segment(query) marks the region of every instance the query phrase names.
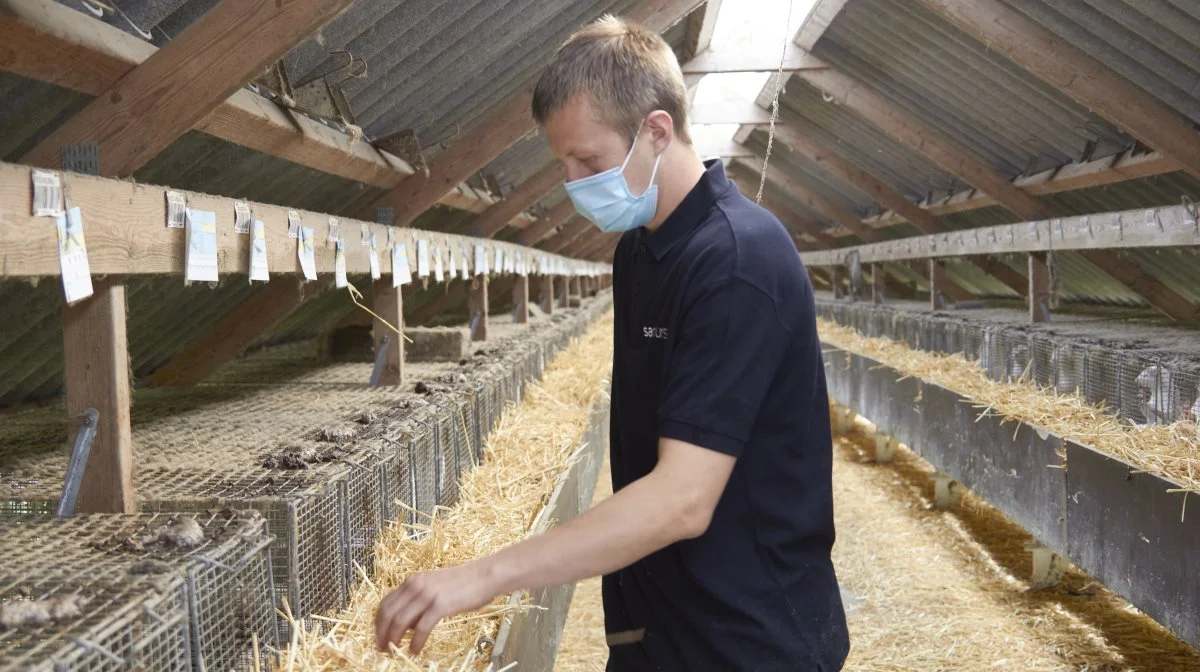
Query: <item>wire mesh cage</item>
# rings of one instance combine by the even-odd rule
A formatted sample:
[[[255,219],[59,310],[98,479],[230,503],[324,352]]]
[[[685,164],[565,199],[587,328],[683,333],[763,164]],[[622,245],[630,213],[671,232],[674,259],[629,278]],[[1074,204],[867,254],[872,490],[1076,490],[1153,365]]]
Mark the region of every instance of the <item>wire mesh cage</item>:
[[[844,326],[855,326],[863,333],[902,342],[915,349],[959,355],[976,362],[992,379],[1003,382],[1024,382],[1062,394],[1080,394],[1089,403],[1104,407],[1108,412],[1138,424],[1168,424],[1181,421],[1200,422],[1200,362],[1183,355],[1138,349],[1124,343],[1100,343],[1084,338],[1030,331],[1025,325],[982,324],[930,315],[914,314],[868,306],[833,305],[818,302],[818,315]]]
[[[284,612],[282,600],[286,597],[288,611],[307,628],[315,624],[310,616],[344,607],[347,599],[345,541],[346,480],[350,468],[345,465],[331,466],[322,472],[304,470],[293,473],[265,470],[252,474],[199,473],[195,471],[157,469],[141,475],[142,510],[159,512],[204,511],[217,507],[257,510],[266,520],[268,531],[275,537],[270,550],[277,607]],[[280,636],[284,641],[290,637],[290,627],[285,617],[279,616]]]
[[[0,628],[0,670],[32,669],[59,670],[252,670],[256,642],[261,656],[279,648],[273,606],[270,555],[267,550],[272,541],[260,515],[226,509],[219,512],[178,516],[156,515],[92,515],[69,518],[40,517],[0,519],[0,550],[6,562],[0,577],[0,610],[6,627]]]

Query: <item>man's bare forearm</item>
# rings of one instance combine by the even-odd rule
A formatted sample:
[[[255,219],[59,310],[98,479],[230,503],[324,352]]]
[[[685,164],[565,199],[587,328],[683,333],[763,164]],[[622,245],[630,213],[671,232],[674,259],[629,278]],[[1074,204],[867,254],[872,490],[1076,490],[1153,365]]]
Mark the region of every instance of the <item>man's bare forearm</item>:
[[[689,519],[686,504],[666,487],[652,473],[621,490],[575,519],[482,560],[483,568],[497,594],[565,584],[613,572],[629,565],[647,555],[689,536],[694,525]]]

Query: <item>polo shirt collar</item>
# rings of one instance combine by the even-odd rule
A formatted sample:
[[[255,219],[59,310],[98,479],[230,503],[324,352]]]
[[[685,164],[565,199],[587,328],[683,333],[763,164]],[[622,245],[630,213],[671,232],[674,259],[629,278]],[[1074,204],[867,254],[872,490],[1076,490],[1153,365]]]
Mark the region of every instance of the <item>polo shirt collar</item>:
[[[712,159],[704,162],[706,170],[701,178],[675,209],[657,229],[651,232],[644,228],[638,230],[638,240],[646,247],[656,260],[660,260],[681,240],[704,221],[717,198],[729,188],[730,184],[720,159]]]

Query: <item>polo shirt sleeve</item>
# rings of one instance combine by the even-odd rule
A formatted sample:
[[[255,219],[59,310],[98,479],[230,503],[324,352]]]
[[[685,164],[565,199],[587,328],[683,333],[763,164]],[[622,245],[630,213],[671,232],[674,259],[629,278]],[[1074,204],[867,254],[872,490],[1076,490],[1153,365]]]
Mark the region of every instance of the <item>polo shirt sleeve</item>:
[[[667,367],[665,385],[659,412],[660,436],[686,442],[736,457],[740,456],[749,440],[763,400],[773,381],[791,337],[778,315],[775,302],[768,294],[743,280],[735,278],[720,283],[697,296],[685,312]]]

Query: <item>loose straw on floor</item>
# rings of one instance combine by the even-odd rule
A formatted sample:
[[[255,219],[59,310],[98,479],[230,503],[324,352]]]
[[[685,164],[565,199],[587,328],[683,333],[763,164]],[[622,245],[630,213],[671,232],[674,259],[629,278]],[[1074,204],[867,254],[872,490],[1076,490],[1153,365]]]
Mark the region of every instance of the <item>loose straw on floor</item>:
[[[550,363],[541,382],[528,386],[524,402],[509,408],[486,441],[483,464],[463,475],[458,503],[415,525],[393,527],[383,533],[375,548],[376,566],[374,576],[362,581],[347,609],[323,620],[324,633],[317,628],[300,630],[282,657],[282,669],[311,672],[337,670],[383,672],[388,671],[487,670],[491,642],[495,642],[502,617],[511,610],[508,595],[500,596],[484,610],[444,620],[434,631],[421,656],[415,660],[402,651],[383,655],[374,650],[374,616],[382,595],[401,584],[408,574],[455,565],[496,552],[525,538],[550,497],[560,475],[569,468],[588,423],[591,406],[606,392],[605,380],[611,369],[612,317],[611,311]]]
[[[981,413],[997,414],[1022,421],[1122,459],[1141,470],[1176,482],[1181,486],[1178,491],[1200,493],[1200,437],[1193,422],[1139,427],[1105,412],[1103,407],[1089,403],[1077,393],[1061,395],[1027,382],[1003,383],[988,378],[984,370],[960,354],[946,355],[911,349],[905,345],[887,338],[867,337],[853,329],[819,319],[820,338],[825,343],[875,359],[907,376],[917,377],[968,396]]]

